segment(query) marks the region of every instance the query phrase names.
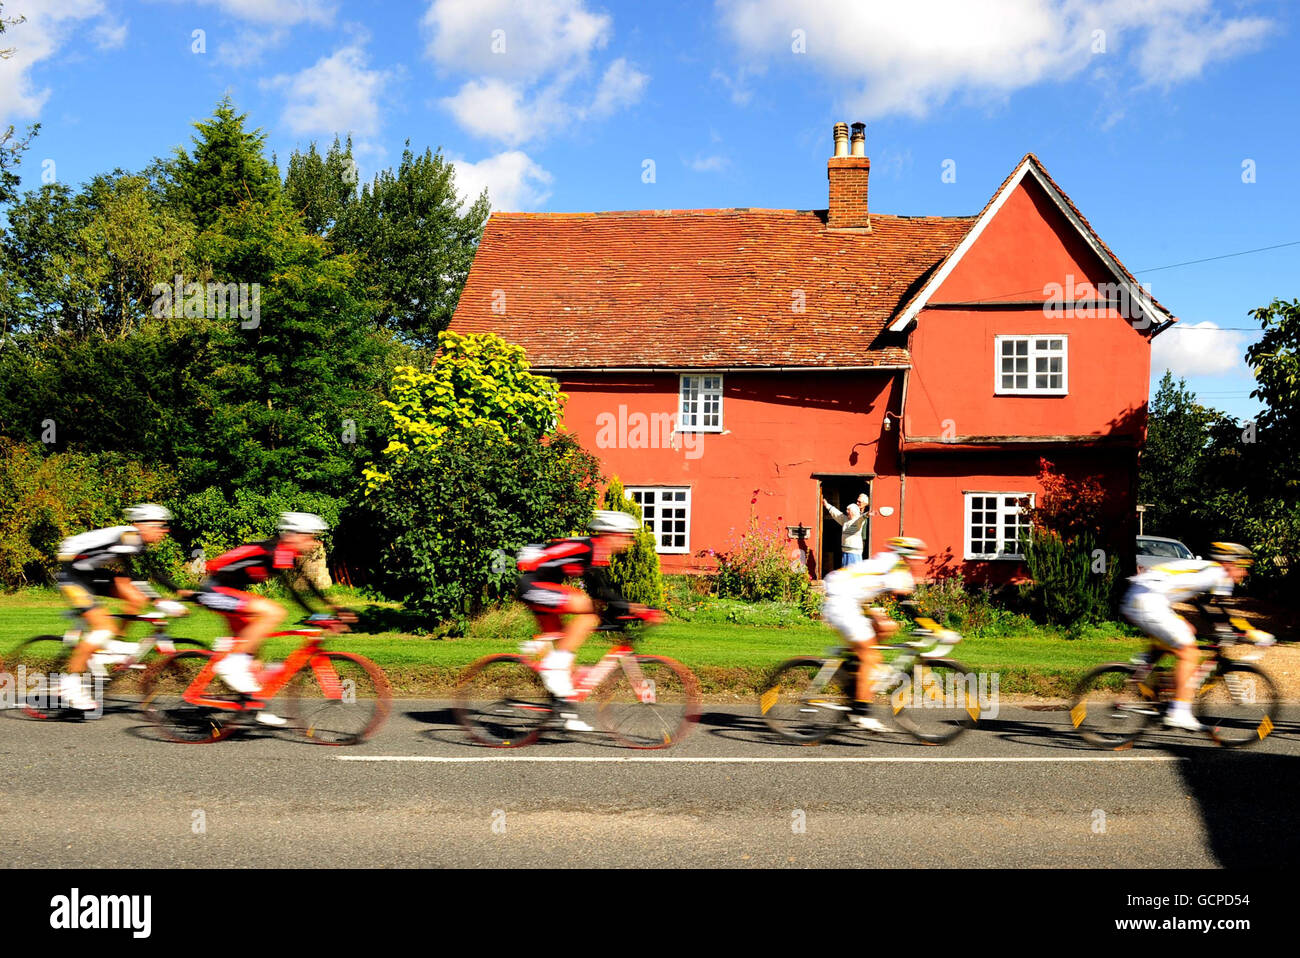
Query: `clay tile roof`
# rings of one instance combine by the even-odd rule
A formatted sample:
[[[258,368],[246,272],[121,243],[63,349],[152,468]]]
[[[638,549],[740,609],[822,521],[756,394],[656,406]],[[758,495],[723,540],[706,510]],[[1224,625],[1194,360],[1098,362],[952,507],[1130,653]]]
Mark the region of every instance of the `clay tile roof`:
[[[525,347],[530,363],[543,369],[906,365],[910,361],[905,348],[875,341],[889,320],[924,277],[959,243],[975,217],[907,217],[872,214],[870,231],[826,229],[826,211],[721,209],[590,213],[494,213],[489,220],[450,328],[461,333],[492,331]]]

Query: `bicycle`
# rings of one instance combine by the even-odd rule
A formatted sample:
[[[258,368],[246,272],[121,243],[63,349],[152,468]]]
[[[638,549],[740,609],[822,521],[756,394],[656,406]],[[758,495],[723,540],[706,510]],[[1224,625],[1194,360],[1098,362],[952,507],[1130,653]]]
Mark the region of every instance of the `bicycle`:
[[[85,628],[71,629],[63,635],[40,635],[24,641],[4,656],[0,664],[0,672],[14,676],[18,708],[32,718],[45,719],[76,711],[62,704],[58,678],[65,670],[69,659],[81,640]],[[127,692],[132,683],[126,680],[140,677],[152,653],[170,654],[180,649],[206,649],[208,645],[198,640],[173,637],[167,631],[168,615],[162,612],[148,612],[137,615],[116,612],[112,618],[131,623],[140,622],[150,624],[151,632],[139,642],[114,638],[90,656],[88,670],[104,703],[135,703]],[[80,613],[70,610],[63,614],[74,620],[81,619]]]
[[[179,651],[157,662],[144,674],[142,712],[164,738],[174,742],[192,744],[220,742],[251,722],[255,713],[263,710],[283,691],[285,696],[276,710],[290,720],[287,728],[313,743],[339,746],[357,744],[372,736],[382,725],[391,710],[392,690],[384,672],[370,660],[358,654],[324,649],[325,635],[345,629],[344,624],[327,616],[313,615],[301,623],[310,626],[271,633],[268,638],[298,636],[306,640],[280,664],[264,667],[258,677],[262,687],[256,697],[239,693],[225,685],[213,668],[229,647],[219,639],[213,651]]]
[[[1215,743],[1232,749],[1261,741],[1272,731],[1279,707],[1277,687],[1266,671],[1253,663],[1261,657],[1229,658],[1225,648],[1246,641],[1251,628],[1244,620],[1232,619],[1229,626],[1221,628],[1210,641],[1198,641],[1197,648],[1208,654],[1193,675],[1193,713]],[[1174,695],[1174,672],[1157,664],[1172,649],[1154,645],[1155,658],[1143,655],[1127,662],[1108,662],[1092,670],[1077,684],[1069,713],[1074,728],[1091,744],[1114,749],[1128,749],[1168,707]],[[1271,635],[1259,645],[1272,645]]]
[[[889,675],[875,680],[873,696],[886,698],[894,723],[920,742],[935,745],[947,744],[977,723],[981,708],[978,696],[978,676],[954,660],[945,657],[961,638],[926,617],[918,617],[909,634],[913,639],[879,647],[882,653],[897,652],[893,659],[884,663]],[[768,727],[787,740],[806,745],[818,745],[849,722],[859,662],[853,649],[841,646],[828,649],[823,657],[798,657],[783,662],[772,671],[759,698],[759,712]]]
[[[662,621],[662,613],[648,609],[617,617],[598,626],[597,632],[616,632],[623,636],[595,665],[574,669],[575,703],[594,697],[599,702],[597,715],[602,728],[621,744],[636,749],[657,749],[672,746],[686,736],[700,715],[700,698],[697,678],[687,667],[669,657],[635,654],[629,629]],[[534,640],[523,645],[523,654],[490,654],[470,665],[456,686],[454,712],[459,723],[476,743],[496,748],[519,748],[534,743],[558,714],[573,704],[556,699],[544,686],[540,664],[551,643]]]

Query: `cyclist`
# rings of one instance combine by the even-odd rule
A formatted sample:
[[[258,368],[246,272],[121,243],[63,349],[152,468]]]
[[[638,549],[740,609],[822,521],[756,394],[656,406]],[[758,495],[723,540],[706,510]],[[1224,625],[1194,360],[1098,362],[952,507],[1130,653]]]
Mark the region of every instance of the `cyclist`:
[[[1216,542],[1211,545],[1211,559],[1175,560],[1155,566],[1133,577],[1120,609],[1122,616],[1152,639],[1152,645],[1143,662],[1153,661],[1167,650],[1178,656],[1175,671],[1175,698],[1164,719],[1166,726],[1192,731],[1204,730],[1191,711],[1192,679],[1200,660],[1195,631],[1191,624],[1170,607],[1176,602],[1194,602],[1211,620],[1224,621],[1228,617],[1215,600],[1232,595],[1234,585],[1242,583],[1252,562],[1250,549],[1237,543]],[[1266,633],[1254,633],[1249,637],[1260,644],[1272,643]]]
[[[278,577],[297,603],[310,614],[316,613],[287,575],[299,556],[308,554],[320,545],[318,535],[328,531],[328,526],[318,515],[286,511],[279,517],[276,538],[243,545],[206,562],[206,576],[200,584],[196,602],[224,616],[230,624],[235,639],[231,651],[216,661],[214,671],[230,688],[245,695],[256,696],[262,685],[252,672],[255,656],[267,636],[285,617],[286,611],[271,598],[246,592],[250,586]],[[341,622],[355,622],[355,615],[331,603],[305,576],[307,591]],[[257,713],[257,722],[281,727],[287,720],[264,709]]]
[[[171,591],[186,597],[192,593],[178,589],[146,551],[167,537],[172,513],[160,504],[141,503],[126,510],[127,525],[98,529],[70,537],[61,542],[58,556],[61,566],[57,579],[60,590],[88,625],[72,654],[60,682],[61,699],[76,711],[89,712],[98,708],[84,675],[96,652],[121,636],[129,621],[114,618],[95,597],[111,597],[123,600],[126,613],[139,616],[151,600],[159,610],[171,615],[185,615],[184,606],[162,599],[149,583],[151,579]]]
[[[845,566],[826,575],[823,581],[825,592],[822,608],[823,617],[849,642],[857,657],[856,679],[849,722],[871,731],[885,731],[886,727],[869,713],[874,683],[888,675],[876,642],[877,633],[888,635],[900,627],[879,608],[870,608],[868,617],[863,614],[862,604],[885,594],[909,595],[916,586],[909,563],[921,560],[927,546],[919,538],[897,537],[888,540],[888,550],[877,554],[869,560]]]
[[[543,546],[528,546],[520,552],[517,563],[521,575],[518,590],[519,597],[534,614],[543,633],[539,638],[555,641],[554,649],[541,661],[541,677],[547,689],[558,699],[569,701],[573,699],[572,668],[576,652],[601,622],[592,602],[593,596],[607,603],[607,614],[624,614],[638,608],[617,593],[596,570],[608,565],[610,557],[630,547],[641,525],[631,514],[613,510],[597,510],[589,526],[592,536],[554,540]],[[567,730],[574,731],[591,731],[590,726],[580,720],[575,712],[561,712]],[[587,591],[564,585],[565,578],[583,577]],[[566,613],[572,616],[566,625],[560,617]]]

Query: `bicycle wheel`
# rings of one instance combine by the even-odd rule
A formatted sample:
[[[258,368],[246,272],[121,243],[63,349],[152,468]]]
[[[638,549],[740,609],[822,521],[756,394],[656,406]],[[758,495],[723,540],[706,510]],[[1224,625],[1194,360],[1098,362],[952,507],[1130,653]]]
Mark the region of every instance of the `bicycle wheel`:
[[[368,659],[352,653],[328,651],[315,654],[308,665],[295,674],[286,688],[287,709],[293,730],[308,741],[319,744],[340,746],[358,744],[373,735],[385,721],[391,709],[391,688],[385,674]]]
[[[142,690],[141,711],[145,718],[155,726],[162,737],[174,742],[192,744],[210,743],[226,739],[238,729],[242,711],[236,708],[246,697],[229,688],[215,674],[203,691],[203,698],[231,703],[231,708],[195,705],[185,701],[183,695],[206,665],[213,654],[205,650],[187,650],[165,656],[148,667],[141,681]]]
[[[1243,662],[1223,662],[1199,690],[1194,705],[1194,713],[1218,745],[1231,748],[1259,742],[1272,731],[1279,707],[1276,685],[1264,670],[1252,664]]]
[[[109,669],[104,688],[105,703],[138,705],[143,693],[143,678],[147,671],[148,666],[174,651],[206,651],[209,647],[201,641],[189,639],[167,637],[170,647],[155,647],[143,660],[115,665]]]
[[[74,646],[67,644],[61,636],[41,635],[24,641],[4,656],[0,671],[10,676],[14,686],[15,706],[28,716],[37,719],[46,719],[57,716],[66,710],[60,704],[59,677],[64,670]]]
[[[656,749],[672,746],[686,736],[699,716],[700,697],[696,677],[687,667],[669,658],[644,655],[626,655],[620,659],[620,668],[611,674],[594,693],[599,704],[597,714],[602,727],[624,746],[641,749]]]
[[[979,676],[953,660],[936,658],[918,660],[905,681],[886,694],[889,709],[898,725],[919,741],[936,745],[947,744],[975,725],[981,710]]]
[[[818,677],[827,666],[826,660],[812,658],[790,659],[777,667],[765,684],[759,698],[759,712],[766,724],[782,737],[799,744],[814,745],[825,740],[844,722],[851,709],[852,696],[844,669],[838,669],[826,679],[819,681]]]
[[[1138,667],[1128,663],[1109,663],[1092,670],[1077,685],[1069,713],[1073,725],[1088,743],[1112,749],[1129,747],[1160,713],[1159,690],[1162,683],[1162,669],[1153,669],[1141,685],[1133,679]]]
[[[554,713],[554,702],[538,674],[522,655],[500,654],[486,657],[470,665],[458,683],[455,696],[454,715],[474,741],[487,746],[503,748],[518,748],[535,742]]]

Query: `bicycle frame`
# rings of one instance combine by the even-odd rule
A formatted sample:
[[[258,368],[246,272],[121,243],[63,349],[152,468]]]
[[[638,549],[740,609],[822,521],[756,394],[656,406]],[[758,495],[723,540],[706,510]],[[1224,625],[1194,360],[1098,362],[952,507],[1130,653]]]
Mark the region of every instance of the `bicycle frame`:
[[[302,636],[308,639],[288,656],[281,667],[262,688],[256,696],[237,701],[205,697],[203,694],[215,674],[215,666],[227,653],[212,655],[181,697],[191,705],[234,711],[261,710],[296,674],[309,664],[315,675],[326,698],[339,699],[343,694],[343,688],[337,673],[326,657],[316,655],[321,651],[325,638],[324,629],[298,629],[271,633],[267,638]]]

